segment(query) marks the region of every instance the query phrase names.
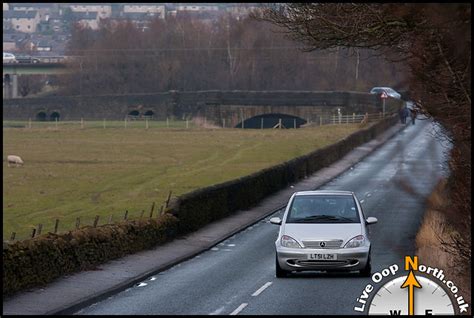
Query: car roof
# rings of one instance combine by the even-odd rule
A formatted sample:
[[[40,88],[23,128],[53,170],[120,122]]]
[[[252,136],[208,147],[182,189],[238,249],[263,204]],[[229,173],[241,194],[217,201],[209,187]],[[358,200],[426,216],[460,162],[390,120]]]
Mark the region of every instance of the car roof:
[[[352,191],[332,190],[315,190],[311,191],[299,191],[294,194],[298,196],[303,195],[353,195],[353,193]]]
[[[394,89],[390,87],[373,87],[372,90],[375,89],[392,90]]]

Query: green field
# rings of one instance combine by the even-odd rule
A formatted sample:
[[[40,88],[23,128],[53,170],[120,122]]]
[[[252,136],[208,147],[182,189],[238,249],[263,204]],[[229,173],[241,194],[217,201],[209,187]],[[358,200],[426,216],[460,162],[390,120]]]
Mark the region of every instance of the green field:
[[[114,221],[122,218],[125,210],[129,210],[129,216],[136,219],[144,209],[149,214],[152,202],[156,202],[158,209],[162,205],[171,189],[175,196],[209,185],[223,182],[299,156],[336,141],[357,130],[359,125],[329,125],[321,127],[283,130],[272,129],[260,130],[184,128],[166,128],[166,122],[154,129],[132,128],[101,128],[101,122],[97,122],[95,128],[82,129],[78,126],[60,126],[56,130],[51,122],[51,127],[25,128],[3,128],[3,238],[8,239],[12,231],[17,232],[17,239],[26,238],[33,228],[42,222],[43,232],[52,230],[56,218],[60,219],[59,231],[73,229],[76,217],[80,217],[82,224],[92,224],[96,214],[101,216],[100,224],[107,221],[112,213]],[[26,164],[22,167],[7,167],[6,158],[10,153],[21,156]]]

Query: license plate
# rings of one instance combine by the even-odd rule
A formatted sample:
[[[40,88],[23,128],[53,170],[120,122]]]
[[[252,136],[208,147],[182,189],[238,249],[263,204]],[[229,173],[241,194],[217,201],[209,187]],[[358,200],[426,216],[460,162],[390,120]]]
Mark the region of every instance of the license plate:
[[[313,260],[336,260],[337,258],[337,254],[308,254],[308,259]]]

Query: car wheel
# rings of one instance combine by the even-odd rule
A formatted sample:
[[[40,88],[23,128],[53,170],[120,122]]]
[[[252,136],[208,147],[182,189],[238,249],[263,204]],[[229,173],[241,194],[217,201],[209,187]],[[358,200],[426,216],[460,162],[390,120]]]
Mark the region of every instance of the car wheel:
[[[368,258],[368,259],[365,267],[361,270],[360,271],[360,276],[365,277],[370,277],[371,275],[371,259],[370,252]]]
[[[284,270],[280,267],[277,256],[276,255],[275,261],[276,273],[276,277],[279,278],[287,277],[290,272],[291,271]]]

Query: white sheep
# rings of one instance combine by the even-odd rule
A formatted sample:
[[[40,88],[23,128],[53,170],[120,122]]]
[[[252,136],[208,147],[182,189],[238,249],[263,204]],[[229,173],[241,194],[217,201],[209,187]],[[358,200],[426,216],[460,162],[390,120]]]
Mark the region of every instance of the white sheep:
[[[22,165],[24,164],[23,159],[22,161],[21,157],[14,155],[8,155],[7,157],[8,167],[10,167],[10,164],[15,164],[15,166]]]

